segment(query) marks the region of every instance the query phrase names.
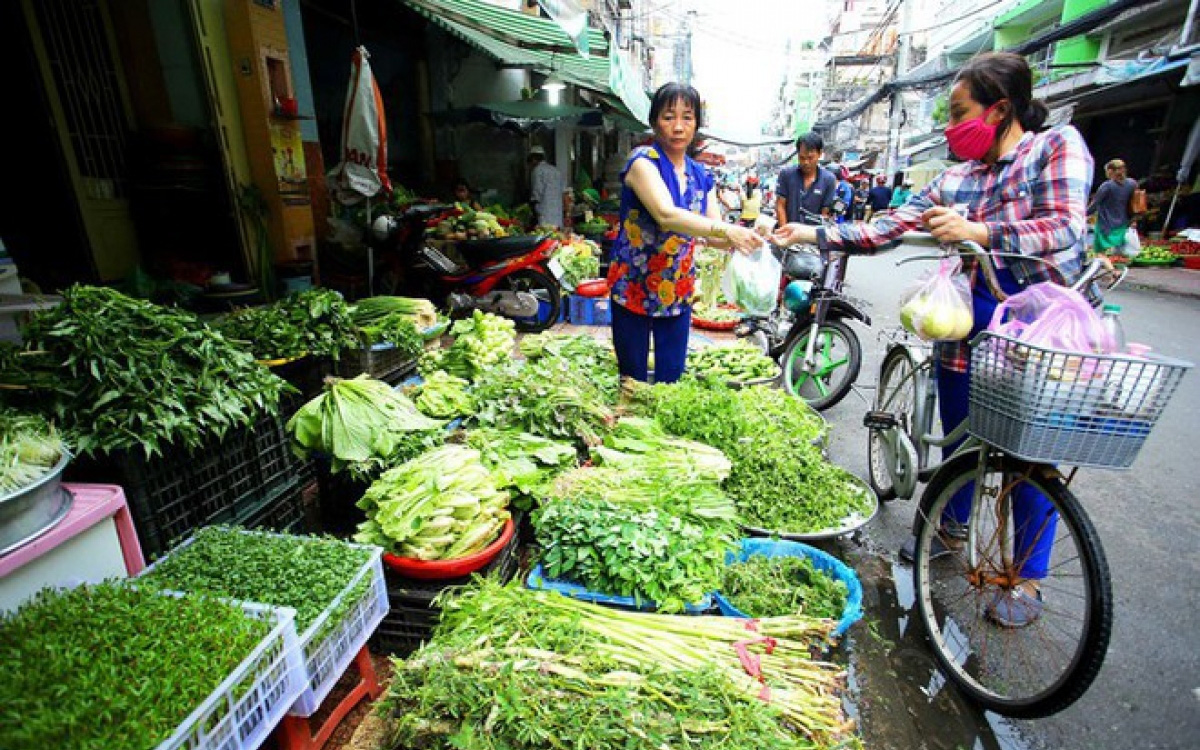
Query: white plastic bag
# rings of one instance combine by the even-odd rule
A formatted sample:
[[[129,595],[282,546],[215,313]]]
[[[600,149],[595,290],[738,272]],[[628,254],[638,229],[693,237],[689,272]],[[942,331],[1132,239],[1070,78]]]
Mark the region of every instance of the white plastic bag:
[[[1123,253],[1126,257],[1131,258],[1137,257],[1140,252],[1141,246],[1139,235],[1135,225],[1131,224],[1127,229],[1123,246]]]
[[[969,335],[974,323],[971,294],[967,278],[961,271],[961,260],[957,257],[943,258],[937,269],[922,276],[901,296],[900,320],[904,328],[926,341],[955,341],[964,339]]]
[[[765,243],[757,250],[749,254],[734,252],[726,268],[722,278],[722,289],[727,300],[732,301],[752,316],[767,316],[772,312],[776,304],[780,281],[782,277],[782,265]]]

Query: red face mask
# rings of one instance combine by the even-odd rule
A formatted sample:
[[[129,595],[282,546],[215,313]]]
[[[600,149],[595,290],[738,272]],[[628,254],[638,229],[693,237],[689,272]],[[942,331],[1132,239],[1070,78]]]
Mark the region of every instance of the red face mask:
[[[971,119],[945,129],[944,133],[947,139],[950,150],[958,157],[967,160],[978,160],[983,158],[995,142],[997,125],[987,123],[986,119],[989,114],[999,103],[999,101],[986,109],[979,117]]]

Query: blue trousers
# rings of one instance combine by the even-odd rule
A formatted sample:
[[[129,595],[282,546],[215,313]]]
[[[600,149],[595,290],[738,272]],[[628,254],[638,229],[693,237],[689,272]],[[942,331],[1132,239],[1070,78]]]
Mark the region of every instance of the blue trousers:
[[[615,302],[611,306],[612,337],[620,374],[645,383],[648,379],[648,364],[650,344],[652,335],[655,349],[655,383],[675,383],[682,375],[686,363],[687,347],[690,329],[691,307],[685,308],[682,314],[676,316],[660,317],[647,316],[632,312]]]
[[[1040,579],[1047,575],[1049,559],[1056,530],[1057,514],[1044,496],[1023,483],[1016,490],[1011,501],[1015,548],[1013,552],[1013,560],[1021,561],[1019,574],[1026,579]],[[939,412],[943,428],[947,433],[967,418],[969,409],[969,362],[967,373],[954,372],[942,366],[936,359]],[[986,285],[981,281],[973,285],[974,324],[971,336],[986,328],[998,303]],[[968,519],[975,485],[972,481],[957,493],[942,517],[962,523]],[[1009,295],[1020,290],[1020,286],[1008,271],[1000,270],[997,275],[1002,289]],[[942,449],[943,458],[949,457],[963,441],[959,441]]]

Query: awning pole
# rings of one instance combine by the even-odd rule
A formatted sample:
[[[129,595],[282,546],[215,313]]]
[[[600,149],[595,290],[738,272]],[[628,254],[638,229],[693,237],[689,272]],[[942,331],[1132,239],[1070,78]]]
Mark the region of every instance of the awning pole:
[[[1177,182],[1169,209],[1161,231],[1162,239],[1165,239],[1170,226],[1170,222],[1177,200],[1180,187],[1180,183]]]

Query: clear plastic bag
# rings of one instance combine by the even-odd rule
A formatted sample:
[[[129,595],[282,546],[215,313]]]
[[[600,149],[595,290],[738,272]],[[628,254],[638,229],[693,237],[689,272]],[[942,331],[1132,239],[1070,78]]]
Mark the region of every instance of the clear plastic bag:
[[[722,277],[722,289],[726,298],[736,304],[752,316],[767,316],[775,309],[780,281],[782,277],[782,265],[765,243],[753,253],[734,252]]]
[[[1074,352],[1106,354],[1114,353],[1115,343],[1102,323],[1101,317],[1080,292],[1051,282],[1043,282],[1030,286],[998,304],[987,329],[1033,345]]]
[[[974,323],[970,286],[961,269],[961,260],[957,257],[947,257],[942,260],[938,268],[922,276],[901,297],[900,320],[905,329],[926,341],[956,341],[964,339],[970,334]]]
[[[1140,237],[1137,229],[1135,225],[1131,224],[1127,229],[1125,235],[1125,239],[1122,247],[1122,251],[1125,256],[1129,258],[1135,258],[1140,252],[1141,248]]]

